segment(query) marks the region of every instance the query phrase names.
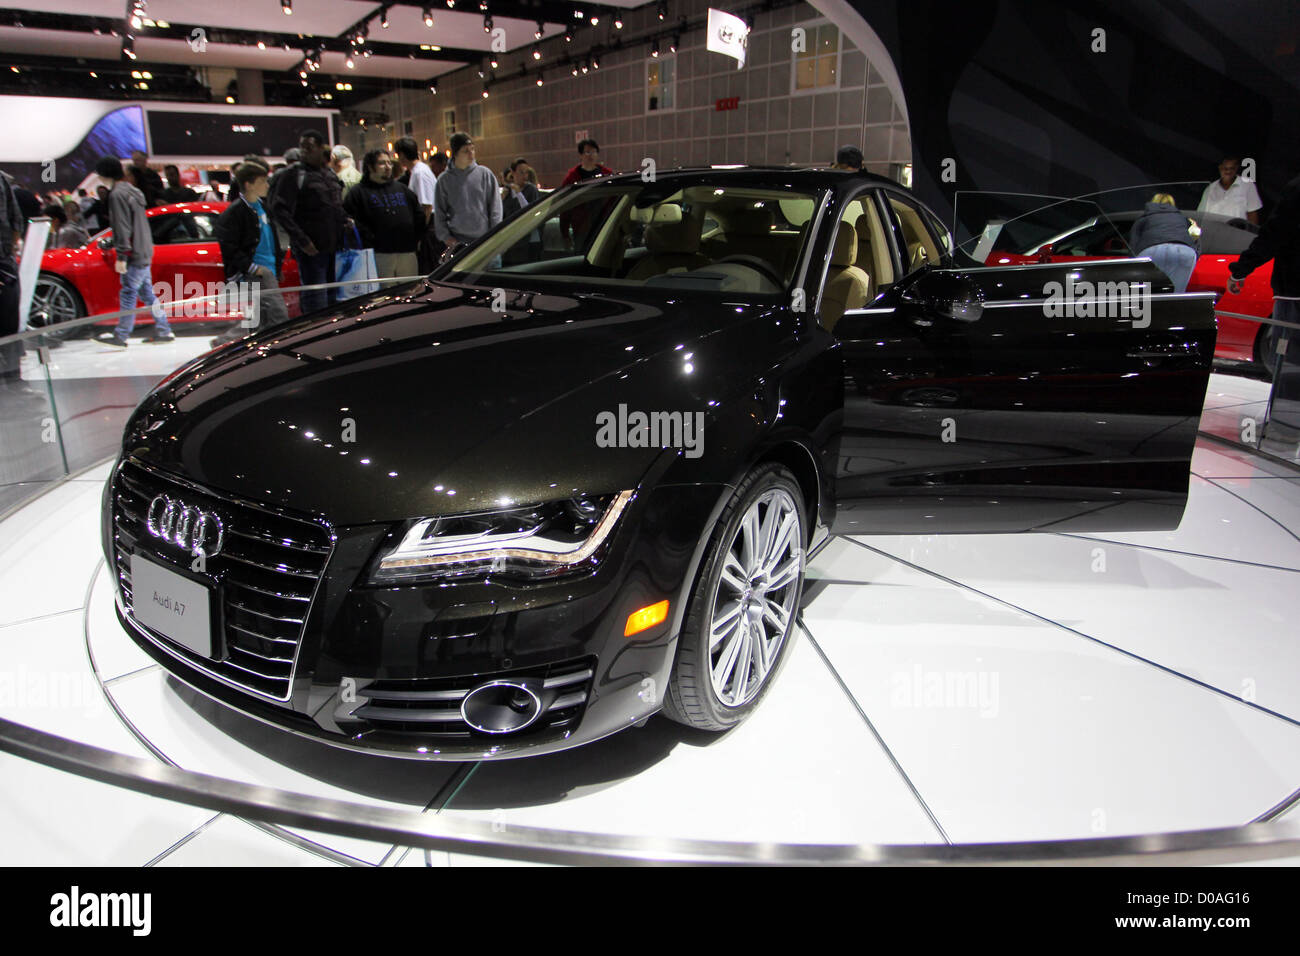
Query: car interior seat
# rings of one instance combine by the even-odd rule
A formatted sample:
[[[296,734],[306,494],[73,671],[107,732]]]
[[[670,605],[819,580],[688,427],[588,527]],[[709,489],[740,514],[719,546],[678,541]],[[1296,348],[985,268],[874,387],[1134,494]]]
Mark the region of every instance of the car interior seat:
[[[642,280],[670,272],[696,269],[709,265],[711,260],[699,252],[702,222],[693,217],[684,217],[680,205],[665,204],[655,208],[651,220],[645,227],[644,243],[649,255],[639,260],[625,277],[632,280]]]
[[[833,254],[820,304],[820,317],[824,328],[831,331],[847,309],[860,308],[869,301],[870,275],[857,265],[858,257],[858,238],[856,229],[842,222],[836,233]]]
[[[857,246],[856,265],[868,275],[867,301],[874,299],[876,294],[875,282],[873,278],[876,273],[875,251],[872,239],[872,223],[868,214],[863,214],[856,220],[854,228],[857,239]]]

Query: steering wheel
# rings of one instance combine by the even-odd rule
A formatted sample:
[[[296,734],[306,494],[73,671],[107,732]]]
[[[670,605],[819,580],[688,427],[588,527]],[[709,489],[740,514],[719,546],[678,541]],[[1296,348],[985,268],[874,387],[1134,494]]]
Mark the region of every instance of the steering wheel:
[[[718,259],[715,264],[733,263],[742,265],[753,269],[774,283],[778,289],[783,289],[785,285],[784,279],[770,263],[756,256],[737,254]]]

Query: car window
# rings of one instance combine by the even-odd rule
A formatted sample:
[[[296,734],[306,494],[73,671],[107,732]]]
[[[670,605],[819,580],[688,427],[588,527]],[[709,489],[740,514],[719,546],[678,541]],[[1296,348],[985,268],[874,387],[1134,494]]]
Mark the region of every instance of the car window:
[[[207,213],[180,212],[150,217],[149,222],[154,245],[165,245],[214,241],[214,224],[213,217]]]
[[[920,208],[892,193],[887,193],[887,206],[902,262],[903,274],[909,274],[927,263],[939,263],[943,256],[940,244],[927,225]]]
[[[1125,230],[1131,228],[1132,222],[1115,222],[1102,216],[1097,222],[1059,239],[1052,243],[1052,254],[1063,256],[1080,256],[1121,257],[1130,255],[1130,248],[1127,242]]]
[[[455,263],[448,276],[521,273],[534,278],[581,279],[586,283],[646,285],[702,291],[731,291],[774,295],[789,288],[806,244],[816,202],[814,195],[761,186],[691,185],[676,189],[669,183],[604,183],[565,192],[528,208]]]

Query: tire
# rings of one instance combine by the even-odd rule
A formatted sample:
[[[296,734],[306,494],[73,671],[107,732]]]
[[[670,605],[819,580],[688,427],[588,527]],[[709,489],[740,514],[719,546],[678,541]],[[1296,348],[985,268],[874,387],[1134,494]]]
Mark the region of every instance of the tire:
[[[693,589],[664,700],[664,716],[696,729],[721,732],[738,725],[758,706],[783,664],[793,633],[802,592],[806,555],[806,511],[799,485],[790,471],[776,462],[757,467],[740,483],[715,526],[706,560]],[[715,644],[709,638],[715,630],[722,635]],[[769,519],[774,538],[766,539]],[[759,541],[759,549],[751,548],[749,541]],[[751,553],[760,549],[762,560]]]
[[[50,273],[39,273],[29,313],[28,328],[45,328],[53,337],[64,338],[92,331],[87,328],[60,331],[58,326],[63,323],[84,316],[86,312],[84,302],[72,283],[60,276]]]

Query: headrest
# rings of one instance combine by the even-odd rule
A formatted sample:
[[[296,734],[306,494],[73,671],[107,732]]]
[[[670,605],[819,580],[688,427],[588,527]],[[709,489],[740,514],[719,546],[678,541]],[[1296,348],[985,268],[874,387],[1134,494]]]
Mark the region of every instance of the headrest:
[[[774,222],[774,216],[771,209],[764,207],[755,207],[751,205],[731,210],[726,213],[726,234],[730,237],[741,235],[766,235],[770,233]]]
[[[682,217],[681,206],[674,204],[665,204],[632,209],[630,215],[632,221],[648,224],[652,222],[669,222],[680,221]]]
[[[645,229],[644,242],[647,249],[654,255],[660,255],[672,253],[694,254],[699,251],[702,223],[694,218],[683,219],[680,206],[663,206],[656,211],[655,218]]]
[[[851,229],[845,229],[841,227],[837,230],[835,238],[835,245],[832,257],[832,265],[839,267],[856,266],[858,240],[856,231]]]
[[[868,214],[864,214],[859,216],[855,223],[855,231],[860,243],[865,243],[869,244],[871,240],[871,223]]]

